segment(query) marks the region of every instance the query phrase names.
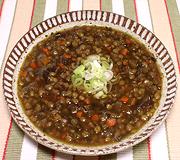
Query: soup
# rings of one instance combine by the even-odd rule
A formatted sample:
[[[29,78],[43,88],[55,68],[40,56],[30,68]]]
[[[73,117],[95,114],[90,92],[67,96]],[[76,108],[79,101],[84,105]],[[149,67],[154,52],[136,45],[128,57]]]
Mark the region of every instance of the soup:
[[[144,45],[129,35],[109,27],[91,26],[78,26],[58,32],[53,33],[45,39],[37,44],[27,56],[22,65],[19,73],[18,84],[18,95],[26,115],[35,126],[50,137],[65,143],[84,146],[93,146],[109,144],[118,142],[141,129],[146,122],[152,117],[158,106],[161,97],[162,81],[162,75],[153,54],[148,51]]]

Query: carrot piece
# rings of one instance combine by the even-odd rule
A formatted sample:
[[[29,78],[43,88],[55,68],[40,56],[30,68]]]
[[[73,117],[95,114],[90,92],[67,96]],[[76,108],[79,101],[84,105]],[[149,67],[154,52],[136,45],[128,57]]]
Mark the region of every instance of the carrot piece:
[[[127,38],[125,40],[126,44],[131,44],[132,42],[132,40]]]
[[[45,66],[46,65],[49,63],[49,59],[46,57],[47,58],[43,58],[42,62]]]
[[[129,49],[125,48],[121,50],[120,53],[121,54],[125,56],[127,55],[129,51],[127,50]]]
[[[85,98],[87,99],[84,99],[84,101],[87,105],[91,104],[91,100],[89,98]]]
[[[72,61],[76,61],[76,58],[72,58]]]
[[[60,137],[61,139],[65,139],[65,138],[67,135],[67,133],[63,133]]]
[[[48,48],[42,48],[42,50],[48,57],[50,55],[49,50]]]
[[[64,101],[66,99],[62,96],[59,96],[58,99]]]
[[[33,62],[30,64],[31,68],[36,69],[38,67],[37,63]]]
[[[59,66],[61,68],[65,68],[65,65],[62,63],[60,63]]]
[[[65,45],[65,41],[63,40],[59,40],[56,42],[60,45]]]
[[[92,121],[99,121],[99,115],[95,114],[91,117]]]
[[[122,103],[127,103],[129,99],[128,97],[124,96],[120,98],[119,101],[124,102]]]
[[[83,113],[82,111],[78,111],[76,114],[76,115],[78,118],[82,117]]]
[[[64,58],[69,59],[71,58],[71,55],[67,53],[64,53],[63,57],[64,55]]]
[[[108,127],[112,127],[116,125],[116,119],[112,118],[111,119],[107,119],[106,124]]]
[[[27,71],[21,71],[20,75],[22,76],[20,77],[26,77],[27,75]]]
[[[112,51],[112,47],[106,47],[106,48],[109,52]]]
[[[124,60],[123,63],[123,65],[128,65],[128,60]]]

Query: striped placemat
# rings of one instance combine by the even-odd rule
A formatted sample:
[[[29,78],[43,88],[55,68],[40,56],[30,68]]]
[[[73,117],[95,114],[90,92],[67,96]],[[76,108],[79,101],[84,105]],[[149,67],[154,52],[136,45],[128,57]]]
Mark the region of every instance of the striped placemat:
[[[177,78],[180,83],[180,72],[179,55],[178,51],[180,51],[180,0],[0,0],[0,58],[1,70],[2,71],[5,60],[13,47],[21,36],[30,28],[43,20],[58,14],[69,11],[91,9],[110,11],[126,16],[139,22],[157,35],[161,41],[165,44],[175,63],[175,67],[177,72]],[[0,158],[4,160],[58,160],[89,160],[87,159],[94,160],[142,160],[180,160],[180,101],[180,90],[178,90],[175,104],[166,122],[149,138],[143,142],[125,151],[110,155],[95,157],[85,157],[69,155],[59,153],[40,145],[33,141],[20,130],[12,120],[10,116],[3,98],[2,87],[2,73],[1,71],[0,83]]]

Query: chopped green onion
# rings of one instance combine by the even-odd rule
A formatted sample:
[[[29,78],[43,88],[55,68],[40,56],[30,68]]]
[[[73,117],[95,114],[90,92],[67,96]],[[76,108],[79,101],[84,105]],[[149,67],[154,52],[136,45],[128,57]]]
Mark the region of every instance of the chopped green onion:
[[[76,68],[73,72],[73,74],[71,78],[73,85],[76,87],[80,86],[80,85],[84,87],[84,89],[86,92],[94,94],[95,97],[99,99],[100,98],[104,98],[108,95],[106,95],[108,92],[107,86],[110,81],[113,77],[113,73],[111,69],[112,69],[113,65],[111,60],[109,58],[101,57],[98,55],[89,55],[86,60],[83,61],[81,65]]]
[[[106,61],[102,61],[102,67],[106,68],[104,69],[109,69],[110,68],[110,64]]]
[[[74,81],[74,85],[77,86],[79,86],[83,84],[83,79],[81,78],[76,78]]]
[[[75,75],[79,75],[83,77],[84,76],[84,72],[85,66],[83,65],[81,65],[75,69],[74,72]]]
[[[100,91],[94,95],[97,99],[98,99],[104,95],[104,92],[102,91]]]

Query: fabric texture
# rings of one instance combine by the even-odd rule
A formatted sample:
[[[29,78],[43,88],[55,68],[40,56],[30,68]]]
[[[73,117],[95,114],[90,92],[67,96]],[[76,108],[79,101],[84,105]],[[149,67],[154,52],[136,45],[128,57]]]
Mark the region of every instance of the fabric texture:
[[[85,156],[75,156],[57,152],[36,143],[23,133],[11,118],[4,100],[2,86],[2,73],[5,61],[13,47],[23,34],[27,32],[29,29],[43,20],[61,13],[69,11],[91,9],[109,11],[126,16],[142,24],[157,35],[157,36],[164,44],[167,48],[174,62],[177,75],[177,82],[180,83],[180,4],[180,0],[101,0],[30,0],[26,1],[22,0],[0,0],[0,70],[1,68],[0,75],[0,159],[5,160],[74,160],[143,160],[180,160],[180,115],[179,117],[180,109],[179,107],[180,103],[180,89],[177,90],[177,94],[175,102],[170,114],[165,122],[149,138],[137,145],[124,151],[118,153],[102,156],[87,157]]]

